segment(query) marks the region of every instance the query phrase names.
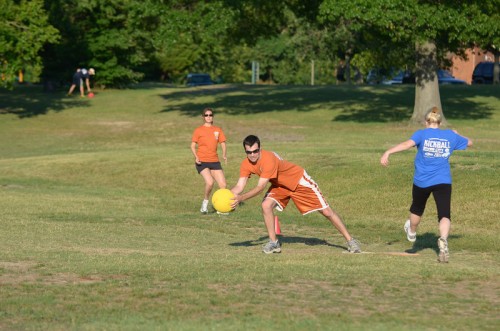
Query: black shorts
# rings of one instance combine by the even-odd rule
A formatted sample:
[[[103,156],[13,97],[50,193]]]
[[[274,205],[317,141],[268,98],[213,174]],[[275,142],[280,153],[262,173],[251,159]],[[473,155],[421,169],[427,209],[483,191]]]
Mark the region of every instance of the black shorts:
[[[79,86],[84,86],[84,82],[82,78],[76,77],[74,77],[73,80],[73,84]]]
[[[221,163],[219,162],[201,162],[201,164],[197,164],[195,163],[196,170],[197,170],[199,174],[202,171],[207,168],[211,170],[222,170]]]
[[[410,212],[416,215],[421,216],[423,215],[425,209],[426,203],[431,193],[432,193],[435,201],[438,214],[438,222],[443,218],[447,218],[451,220],[451,200],[452,184],[439,184],[424,188],[419,187],[413,184],[412,195],[412,204],[410,208]]]

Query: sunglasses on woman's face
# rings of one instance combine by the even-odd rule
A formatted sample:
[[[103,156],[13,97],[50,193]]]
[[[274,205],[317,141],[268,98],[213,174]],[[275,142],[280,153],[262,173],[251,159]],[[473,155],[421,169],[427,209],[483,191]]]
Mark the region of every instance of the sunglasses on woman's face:
[[[213,114],[205,114],[202,116],[207,117],[213,117]]]

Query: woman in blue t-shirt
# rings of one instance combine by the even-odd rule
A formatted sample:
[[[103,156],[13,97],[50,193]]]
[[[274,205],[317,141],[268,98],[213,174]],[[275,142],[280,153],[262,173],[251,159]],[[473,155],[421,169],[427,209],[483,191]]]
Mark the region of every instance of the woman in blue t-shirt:
[[[437,207],[440,237],[437,242],[440,249],[438,262],[448,262],[449,254],[447,240],[451,225],[451,200],[452,182],[449,162],[449,158],[454,150],[464,150],[473,144],[469,138],[460,135],[454,130],[444,130],[440,129],[442,114],[436,106],[425,115],[426,128],[415,132],[410,139],[387,150],[382,156],[380,161],[383,166],[389,166],[389,156],[394,153],[400,152],[416,146],[417,152],[414,163],[414,174],[412,194],[412,204],[410,208],[410,217],[404,225],[404,229],[410,242],[416,242],[416,231],[424,212],[427,200],[432,192]]]

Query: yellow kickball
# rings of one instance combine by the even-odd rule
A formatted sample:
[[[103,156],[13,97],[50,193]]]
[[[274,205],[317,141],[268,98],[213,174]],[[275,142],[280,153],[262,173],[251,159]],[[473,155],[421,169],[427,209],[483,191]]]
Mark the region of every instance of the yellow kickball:
[[[234,194],[228,189],[220,189],[215,192],[214,193],[212,197],[212,204],[214,208],[218,211],[222,213],[226,213],[232,211],[231,205],[233,201],[231,200],[234,196]]]

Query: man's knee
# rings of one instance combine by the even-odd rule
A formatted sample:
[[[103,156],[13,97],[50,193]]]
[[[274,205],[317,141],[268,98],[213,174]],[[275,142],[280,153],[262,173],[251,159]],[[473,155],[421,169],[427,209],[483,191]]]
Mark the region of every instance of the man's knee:
[[[276,204],[273,200],[268,199],[264,199],[261,204],[261,208],[264,213],[268,212],[272,212]]]
[[[332,208],[330,207],[326,207],[328,208],[325,208],[321,210],[318,211],[323,215],[323,216],[328,217],[328,218],[333,216],[335,214]]]

